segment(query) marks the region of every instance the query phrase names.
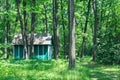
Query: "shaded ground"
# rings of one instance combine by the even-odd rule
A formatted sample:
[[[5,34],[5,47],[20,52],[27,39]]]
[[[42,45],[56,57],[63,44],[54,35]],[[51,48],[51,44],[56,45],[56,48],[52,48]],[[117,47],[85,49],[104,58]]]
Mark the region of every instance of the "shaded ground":
[[[116,66],[106,66],[94,63],[95,62],[91,62],[91,58],[90,57],[86,57],[83,59],[77,59],[76,62],[76,68],[72,70],[69,70],[68,67],[68,61],[60,59],[56,61],[54,60],[47,61],[31,60],[1,60],[0,63],[0,80],[42,80],[61,80],[120,80],[120,66],[114,65]]]
[[[119,66],[92,66],[91,68],[91,64],[88,64],[87,67],[89,68],[90,72],[90,78],[94,80],[120,80],[120,70]]]

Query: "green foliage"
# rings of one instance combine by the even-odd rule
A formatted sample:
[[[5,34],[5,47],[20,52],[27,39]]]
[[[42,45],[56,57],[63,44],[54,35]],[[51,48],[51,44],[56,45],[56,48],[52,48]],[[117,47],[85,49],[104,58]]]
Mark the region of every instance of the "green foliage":
[[[120,36],[120,0],[97,0],[98,2],[97,7],[98,5],[98,19],[99,23],[97,35],[98,39],[97,37],[98,46],[97,44],[98,49],[97,52],[97,61],[101,63],[109,64],[113,64],[120,63]],[[12,52],[12,45],[11,47],[12,40],[14,35],[17,34],[21,33],[20,23],[19,20],[16,7],[16,0],[8,0],[9,5],[7,6],[9,7],[8,11],[6,10],[5,5],[6,0],[0,0],[0,35],[0,56],[4,54],[4,49],[6,48],[10,48],[10,51],[8,52]],[[76,38],[76,55],[81,52],[82,40],[83,35],[86,39],[85,50],[85,54],[92,54],[93,52],[93,28],[94,18],[93,13],[92,4],[91,2],[90,16],[89,16],[87,32],[85,33],[83,33],[84,28],[86,19],[87,6],[88,0],[75,0],[75,12],[76,34],[75,32]],[[23,0],[19,0],[21,1],[20,6],[20,13],[22,16],[23,19],[23,10],[26,10],[27,14],[27,31],[25,32],[30,33],[31,31],[31,13],[33,12],[37,13],[36,14],[35,31],[33,32],[38,33],[45,33],[45,10],[43,4],[45,4],[46,5],[48,25],[48,32],[51,34],[53,34],[53,16],[52,11],[53,6],[52,4],[52,0],[36,0],[36,4],[35,7],[31,7],[31,1],[33,0],[26,0],[26,4],[27,2],[25,9],[23,6]],[[63,45],[64,41],[63,32],[67,33],[66,34],[66,39],[65,37],[66,43],[66,52],[68,52],[68,29],[69,29],[68,22],[68,1],[63,0],[63,5],[62,3],[63,9],[61,12],[61,5],[60,0],[58,0],[58,19],[59,17],[58,23],[60,38],[59,36],[60,42],[60,57],[63,53]],[[7,31],[5,31],[6,23],[5,19],[10,21],[9,38],[10,38],[8,43],[6,45],[5,42],[5,38]],[[64,22],[65,30],[63,30],[62,24],[62,20]],[[62,19],[61,14],[63,14],[64,19]],[[15,20],[18,19],[17,21]]]
[[[8,48],[11,47],[12,44],[8,43],[4,44],[6,43],[0,43],[0,59],[4,54],[4,48]],[[9,53],[10,53],[10,52],[9,51]]]
[[[103,22],[99,25],[102,25],[101,29],[99,26],[98,39],[98,47],[97,60],[98,62],[106,64],[119,64],[120,62],[120,50],[119,52],[120,48],[120,37],[117,35],[120,35],[119,28],[120,30],[119,22],[120,24],[119,19],[119,14],[112,10],[115,10],[117,4],[118,6],[119,2],[116,1],[118,0],[116,0],[113,2],[109,1],[109,5],[107,5],[108,7],[109,6],[106,11],[103,12],[107,13],[102,17],[106,19],[102,20]],[[105,5],[103,6],[101,7],[105,9],[107,8],[104,8],[104,6],[106,6],[106,5]]]
[[[84,57],[86,58],[82,59],[77,58],[76,63],[76,68],[71,70],[68,69],[68,61],[63,59],[53,60],[48,61],[30,60],[1,60],[0,63],[0,80],[39,80],[43,79],[52,80],[84,80],[91,80],[95,79],[106,80],[115,80],[119,79],[120,75],[119,70],[120,72],[120,66],[108,66],[100,65],[91,61],[91,57]]]
[[[97,59],[100,63],[109,64],[119,64],[120,62],[120,56],[119,52],[120,48],[120,43],[119,45],[120,42],[116,43],[114,42],[118,42],[116,40],[106,41],[106,39],[105,38],[101,38],[104,40],[101,40],[101,42],[98,47],[98,50]]]

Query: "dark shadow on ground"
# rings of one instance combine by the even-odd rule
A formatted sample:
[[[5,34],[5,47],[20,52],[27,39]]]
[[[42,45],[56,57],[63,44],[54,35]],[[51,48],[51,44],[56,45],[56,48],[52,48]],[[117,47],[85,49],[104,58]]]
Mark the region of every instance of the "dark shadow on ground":
[[[89,63],[89,62],[86,64],[84,64],[82,65],[90,70],[90,74],[88,76],[91,78],[89,79],[102,80],[120,80],[120,71],[119,70],[115,70],[114,72],[114,70],[110,70],[110,69],[105,70],[106,68],[106,66],[104,65],[100,65],[96,63]],[[103,66],[104,66],[104,67],[103,68]],[[108,67],[108,66],[107,65],[107,67]]]

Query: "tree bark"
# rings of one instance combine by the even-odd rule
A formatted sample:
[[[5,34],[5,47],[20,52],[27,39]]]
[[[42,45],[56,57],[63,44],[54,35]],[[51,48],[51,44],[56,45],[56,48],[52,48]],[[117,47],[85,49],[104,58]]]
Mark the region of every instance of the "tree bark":
[[[66,59],[66,39],[65,26],[64,21],[63,8],[63,0],[61,0],[61,10],[62,14],[61,12],[62,21],[63,31],[63,36],[64,40],[63,47],[64,58]]]
[[[93,6],[94,18],[94,29],[93,42],[93,47],[94,45],[93,52],[94,50],[93,57],[93,61],[96,61],[96,57],[97,47],[97,33],[98,23],[98,19],[97,6],[97,0],[93,0]]]
[[[75,68],[75,24],[74,11],[74,0],[69,0],[68,7],[68,18],[69,24],[68,22],[69,28],[69,68]]]
[[[59,34],[58,21],[58,4],[57,0],[53,0],[53,33],[54,37],[53,40],[54,44],[53,42],[54,46],[53,44],[54,48],[53,46],[54,50],[54,58],[57,59],[58,59],[59,47]]]
[[[88,0],[88,4],[87,8],[88,8],[87,12],[85,25],[83,33],[85,34],[87,31],[88,20],[89,16],[90,8],[90,4],[91,0]],[[85,50],[86,37],[83,35],[82,41],[83,39],[82,44],[82,48],[80,56],[82,58],[84,56]]]
[[[36,19],[35,16],[36,18],[36,13],[34,11],[34,8],[32,12],[31,15],[31,33],[30,46],[30,52],[31,56],[30,54],[31,58],[33,55],[33,49],[34,37],[34,32]],[[37,0],[32,0],[32,4],[31,2],[33,9],[34,7],[35,9],[36,1]]]
[[[24,11],[23,12],[24,20],[23,24],[24,30],[24,37],[25,41],[24,39],[24,44],[25,56],[27,60],[29,57],[28,50],[28,46],[27,33],[27,23],[26,10],[25,11],[26,7],[26,0],[23,0],[23,5]]]
[[[1,19],[1,14],[0,16],[0,21]],[[1,4],[1,0],[0,1],[0,6]],[[0,11],[1,13],[1,9],[0,7]]]
[[[47,9],[45,3],[43,5],[44,9],[45,13],[44,11],[45,20],[46,32],[47,34],[48,32],[48,26],[47,13]]]
[[[28,54],[26,41],[25,30],[25,24],[24,26],[25,22],[25,21],[24,21],[24,24],[22,20],[22,17],[20,13],[20,0],[18,0],[16,1],[17,13],[19,18],[21,31],[22,37],[22,41],[24,49],[25,57],[27,60],[28,58]],[[24,19],[25,20],[25,15],[24,18]]]
[[[5,19],[6,24],[5,29],[6,33],[5,38],[5,44],[8,44],[9,42],[9,35],[10,25],[9,16],[10,15],[6,14]],[[9,58],[8,49],[10,48],[5,47],[5,59],[8,59]],[[9,9],[9,5],[8,0],[5,0],[5,6],[7,13]]]
[[[18,20],[18,17],[16,17],[15,23],[14,27],[15,25],[14,32],[15,34],[16,32],[16,28]]]

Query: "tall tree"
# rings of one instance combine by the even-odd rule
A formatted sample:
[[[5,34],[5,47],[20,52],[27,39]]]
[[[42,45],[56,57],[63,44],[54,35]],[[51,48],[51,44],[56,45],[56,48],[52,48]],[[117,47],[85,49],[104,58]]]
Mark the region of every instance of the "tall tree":
[[[31,5],[32,3],[32,7],[31,18],[31,33],[30,46],[30,53],[32,57],[33,54],[33,46],[34,36],[34,32],[36,20],[36,13],[35,12],[36,0],[32,0]]]
[[[85,47],[86,39],[85,35],[87,31],[88,20],[90,11],[90,4],[91,0],[88,0],[88,5],[87,6],[88,10],[87,11],[85,24],[84,31],[83,32],[84,34],[82,38],[82,48],[80,56],[82,58],[84,55]]]
[[[27,33],[27,19],[26,14],[27,16],[26,11],[26,0],[23,0],[23,17],[24,15],[23,20],[24,18],[23,26],[24,32],[24,36],[23,36],[25,40],[24,39],[24,44],[25,56],[27,60],[29,57],[28,50],[28,46]]]
[[[2,2],[1,0],[0,0],[0,6]],[[0,7],[0,13],[1,11],[1,5]],[[0,16],[0,21],[1,19],[1,14]]]
[[[47,13],[47,7],[45,3],[43,3],[44,10],[45,22],[46,29],[46,33],[48,33],[48,26]]]
[[[18,17],[16,17],[14,27],[15,25],[14,31],[12,32],[16,33],[16,29],[18,20]]]
[[[26,39],[25,26],[26,25],[25,22],[26,24],[25,20],[26,22],[25,13],[24,14],[24,23],[22,20],[22,16],[20,12],[20,0],[16,0],[16,4],[18,17],[19,18],[21,31],[22,37],[22,41],[24,49],[25,54],[25,58],[28,59],[28,55],[27,44],[27,39],[26,41],[27,37]],[[25,8],[26,3],[22,2],[25,4],[23,4]],[[25,11],[25,10],[24,9],[24,11]]]
[[[75,66],[75,24],[74,11],[74,0],[69,0],[68,3],[68,19],[69,23],[68,21],[69,31],[69,66],[70,68],[74,68]]]
[[[5,24],[5,29],[6,33],[5,38],[5,43],[6,45],[9,41],[9,36],[10,24],[8,12],[9,8],[9,5],[8,0],[5,0],[5,6],[7,14],[6,13],[5,20],[6,23]],[[8,53],[8,49],[9,48],[5,47],[5,58],[7,59],[9,57]]]
[[[61,0],[61,15],[62,19],[61,17],[62,21],[63,31],[63,35],[64,41],[63,46],[64,58],[66,58],[66,37],[65,28],[64,19],[64,15],[63,10],[64,12],[63,5],[63,0]]]
[[[54,39],[53,37],[54,41],[53,39],[54,44],[53,42],[54,46],[53,44],[54,48],[54,58],[57,59],[58,59],[59,47],[59,34],[58,21],[58,4],[57,0],[53,0],[53,31]]]
[[[93,7],[94,17],[94,29],[93,40],[93,44],[94,48],[93,49],[94,53],[93,51],[93,61],[96,61],[96,57],[97,47],[97,33],[98,23],[98,19],[97,6],[97,0],[93,0],[92,3],[93,3]]]

